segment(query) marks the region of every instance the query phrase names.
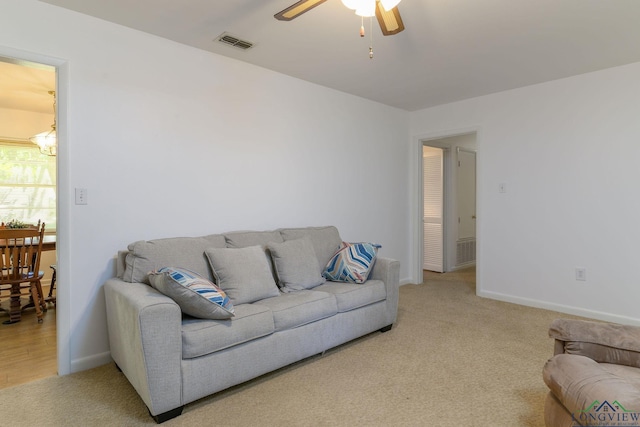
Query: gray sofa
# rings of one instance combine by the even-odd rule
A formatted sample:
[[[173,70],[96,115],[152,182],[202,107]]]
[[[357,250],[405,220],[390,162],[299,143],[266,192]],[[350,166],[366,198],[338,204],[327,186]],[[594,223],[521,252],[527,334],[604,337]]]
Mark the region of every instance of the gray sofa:
[[[298,239],[310,239],[316,259],[303,259],[304,253],[297,253],[294,265],[317,262],[319,274],[343,242],[336,228],[331,226],[281,229],[273,231],[237,232],[199,237],[171,238],[136,242],[129,245],[128,250],[119,252],[117,260],[117,276],[104,283],[111,356],[147,406],[152,417],[159,423],[180,415],[184,405],[375,331],[388,331],[396,320],[398,299],[399,261],[378,257],[365,284],[327,281],[311,288],[280,283],[275,293],[256,301],[234,303],[235,316],[226,320],[201,319],[185,315],[177,303],[149,285],[149,272],[169,266],[186,268],[214,282],[217,277],[206,252],[223,248],[269,247]],[[283,282],[273,261],[270,268],[276,282]],[[266,249],[265,256],[270,260],[270,253]]]

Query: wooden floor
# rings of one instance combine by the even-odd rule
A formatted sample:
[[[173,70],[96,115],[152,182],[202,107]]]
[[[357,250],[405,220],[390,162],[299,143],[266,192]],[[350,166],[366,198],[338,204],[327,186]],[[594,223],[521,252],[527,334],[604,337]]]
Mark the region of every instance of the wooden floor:
[[[48,304],[48,309],[44,314],[44,320],[42,324],[37,323],[35,309],[31,308],[22,311],[22,320],[14,324],[5,325],[1,323],[8,319],[8,314],[0,310],[0,389],[1,389],[47,377],[57,375],[56,344],[56,311],[52,304]],[[8,308],[8,301],[2,301],[2,308]],[[48,291],[43,289],[46,295]]]

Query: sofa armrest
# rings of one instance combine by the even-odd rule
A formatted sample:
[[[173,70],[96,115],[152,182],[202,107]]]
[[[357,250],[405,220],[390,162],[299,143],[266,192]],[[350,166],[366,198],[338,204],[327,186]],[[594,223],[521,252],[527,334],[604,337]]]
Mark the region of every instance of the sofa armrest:
[[[392,325],[396,320],[397,316],[398,301],[399,295],[399,273],[400,265],[399,261],[390,258],[378,257],[375,262],[374,267],[368,279],[379,280],[384,282],[387,294],[387,304],[388,326]]]
[[[105,291],[107,318],[111,356],[144,401],[152,415],[158,415],[182,406],[181,359],[182,361],[181,310],[175,302],[146,284],[125,282],[114,277],[105,283]]]
[[[601,363],[611,363],[636,367],[640,367],[640,327],[608,323],[567,319],[557,319],[552,322],[549,331],[549,336],[555,340],[554,354],[560,354],[565,353],[585,356]]]

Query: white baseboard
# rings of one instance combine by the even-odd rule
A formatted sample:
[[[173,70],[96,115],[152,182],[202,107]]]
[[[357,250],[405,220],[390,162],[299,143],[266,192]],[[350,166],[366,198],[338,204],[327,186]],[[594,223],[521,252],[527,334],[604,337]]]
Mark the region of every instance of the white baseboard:
[[[70,370],[71,373],[79,372],[101,366],[113,362],[109,351],[106,352],[102,353],[77,359],[72,360]]]
[[[476,266],[476,261],[472,261],[474,262],[471,262],[456,266],[452,267],[449,271],[446,272],[453,272],[471,267]]]
[[[477,295],[481,297],[532,307],[583,317],[591,319],[623,324],[640,326],[640,319],[603,312],[572,306],[526,298],[493,292],[482,291],[478,291]]]

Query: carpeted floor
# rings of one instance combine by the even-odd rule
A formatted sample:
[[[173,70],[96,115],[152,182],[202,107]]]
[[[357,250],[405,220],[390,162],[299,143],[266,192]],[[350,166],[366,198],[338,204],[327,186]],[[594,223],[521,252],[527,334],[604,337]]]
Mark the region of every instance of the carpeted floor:
[[[398,321],[388,333],[375,333],[242,385],[187,405],[182,416],[162,424],[166,426],[482,426],[543,426],[543,402],[547,391],[541,376],[541,369],[552,353],[553,344],[547,333],[548,324],[556,317],[568,317],[558,313],[480,298],[475,295],[474,269],[445,274],[425,273],[425,284],[401,286]],[[0,426],[134,426],[155,425],[137,394],[112,363],[95,369],[63,377],[53,377],[0,391]]]

